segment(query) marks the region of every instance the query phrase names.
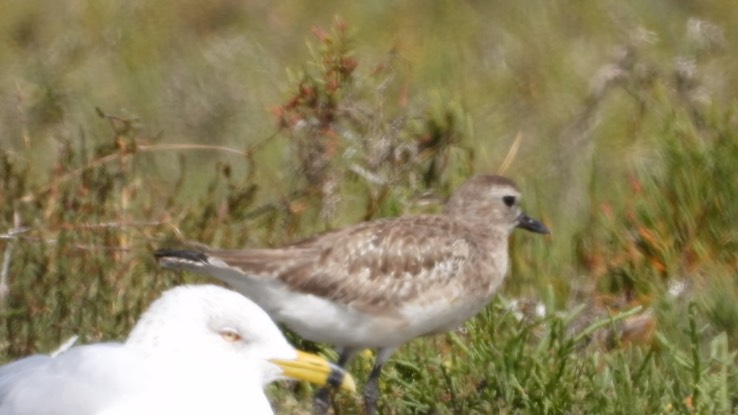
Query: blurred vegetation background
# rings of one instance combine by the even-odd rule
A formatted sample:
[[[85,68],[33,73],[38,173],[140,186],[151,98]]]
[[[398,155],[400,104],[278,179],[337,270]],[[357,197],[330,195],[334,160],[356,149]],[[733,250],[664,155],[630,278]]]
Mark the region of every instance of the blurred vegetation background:
[[[123,338],[144,308],[167,286],[206,279],[157,270],[151,250],[191,240],[219,247],[277,246],[320,231],[378,217],[437,211],[453,187],[475,172],[501,172],[517,181],[525,195],[526,210],[554,230],[548,239],[515,234],[511,242],[513,269],[497,301],[458,332],[405,345],[383,377],[383,413],[735,413],[738,383],[731,369],[738,340],[738,229],[737,44],[738,10],[731,1],[474,1],[276,2],[167,0],[148,2],[10,0],[0,17],[0,362],[52,349],[75,333],[88,342]],[[306,413],[309,408],[309,386],[282,385],[271,391],[279,413]],[[358,397],[339,398],[336,412],[356,413],[361,406]],[[364,380],[372,358],[367,355],[351,368]]]

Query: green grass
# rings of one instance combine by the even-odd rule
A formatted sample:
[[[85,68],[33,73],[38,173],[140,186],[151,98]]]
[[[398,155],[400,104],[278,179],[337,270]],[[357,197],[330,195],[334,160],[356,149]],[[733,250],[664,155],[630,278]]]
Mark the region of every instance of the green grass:
[[[0,362],[51,350],[74,333],[86,342],[123,338],[144,308],[168,286],[207,279],[158,270],[150,252],[187,239],[221,247],[277,246],[323,230],[374,218],[437,210],[456,185],[475,172],[504,170],[524,191],[526,210],[554,230],[546,239],[518,232],[511,239],[512,270],[498,299],[456,333],[413,341],[400,349],[382,375],[382,414],[736,413],[738,382],[732,371],[738,339],[738,155],[736,82],[738,13],[729,0],[702,2],[455,2],[277,3],[266,6],[224,1],[157,2],[99,3],[14,2],[0,18],[0,193],[0,288],[7,283],[0,305]],[[310,386],[281,384],[269,389],[279,413],[308,413]],[[336,400],[339,413],[358,413],[360,397],[342,395]],[[350,367],[360,380],[366,378],[373,360],[366,354]],[[300,347],[323,349],[290,335]],[[544,306],[545,316],[529,312]]]

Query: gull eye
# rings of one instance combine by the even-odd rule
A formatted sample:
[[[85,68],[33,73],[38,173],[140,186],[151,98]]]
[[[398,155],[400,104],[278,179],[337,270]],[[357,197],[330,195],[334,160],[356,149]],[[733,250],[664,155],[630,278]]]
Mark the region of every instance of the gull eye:
[[[233,343],[241,340],[242,338],[240,334],[235,330],[230,328],[225,328],[220,331],[220,335],[226,342]]]
[[[516,200],[514,196],[511,196],[507,195],[509,196],[504,196],[502,199],[506,206],[511,207],[514,205]]]

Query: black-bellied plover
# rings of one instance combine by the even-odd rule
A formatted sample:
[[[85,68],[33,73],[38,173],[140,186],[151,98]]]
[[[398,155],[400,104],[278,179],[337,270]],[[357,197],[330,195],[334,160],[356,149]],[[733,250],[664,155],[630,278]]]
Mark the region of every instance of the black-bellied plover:
[[[277,249],[212,250],[202,251],[162,249],[154,254],[163,267],[190,270],[216,277],[259,304],[277,321],[282,322],[306,339],[333,344],[339,351],[339,365],[346,365],[354,353],[365,348],[377,349],[376,360],[364,390],[366,413],[373,414],[379,397],[378,378],[383,365],[400,345],[420,336],[449,331],[475,315],[489,303],[508,271],[508,236],[516,227],[539,233],[548,233],[548,228],[521,212],[520,204],[521,194],[513,182],[501,176],[478,175],[463,183],[449,199],[442,214],[410,216],[377,220],[327,232]],[[316,407],[327,407],[324,391],[316,401]]]

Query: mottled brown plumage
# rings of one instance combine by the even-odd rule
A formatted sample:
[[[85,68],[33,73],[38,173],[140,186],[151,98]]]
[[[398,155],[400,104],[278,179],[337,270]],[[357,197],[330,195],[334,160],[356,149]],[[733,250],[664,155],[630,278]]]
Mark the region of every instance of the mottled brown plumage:
[[[455,284],[479,285],[476,276],[482,269],[470,269],[473,261],[487,249],[493,248],[484,232],[455,222],[444,216],[418,216],[375,221],[323,234],[279,249],[257,249],[237,251],[211,251],[207,253],[248,274],[280,280],[292,290],[315,295],[343,305],[354,307],[362,311],[373,313],[381,312],[390,313],[407,303],[422,301],[420,293],[441,288],[453,279]],[[502,237],[492,237],[493,241],[500,244]],[[455,237],[464,232],[464,238]],[[492,269],[493,275],[500,272]]]
[[[508,268],[508,236],[515,226],[539,233],[549,232],[544,225],[522,213],[519,206],[520,193],[512,181],[501,176],[479,175],[470,179],[457,189],[448,202],[442,214],[381,219],[327,232],[278,249],[212,250],[203,252],[164,250],[155,253],[162,266],[197,271],[221,279],[259,304],[275,319],[283,322],[307,339],[332,343],[342,348],[342,364],[356,351],[366,346],[380,349],[373,375],[375,381],[384,362],[396,347],[416,337],[452,329],[477,313],[488,303],[503,280]],[[368,413],[372,411],[374,389],[367,393]],[[366,388],[377,388],[371,382]]]

